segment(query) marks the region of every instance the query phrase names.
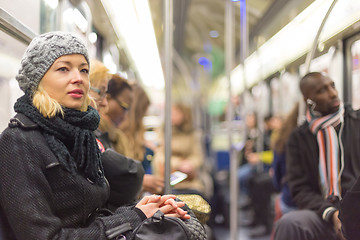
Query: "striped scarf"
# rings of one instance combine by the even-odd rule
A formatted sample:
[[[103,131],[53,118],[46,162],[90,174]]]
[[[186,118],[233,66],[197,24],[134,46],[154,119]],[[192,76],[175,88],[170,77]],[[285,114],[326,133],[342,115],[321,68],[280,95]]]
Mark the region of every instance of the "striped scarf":
[[[306,119],[309,124],[309,128],[314,135],[316,135],[318,143],[319,149],[319,168],[320,178],[322,185],[324,194],[326,198],[330,196],[340,196],[341,192],[340,182],[343,165],[342,159],[338,159],[341,153],[339,148],[339,138],[336,131],[334,127],[343,122],[344,106],[341,104],[338,111],[332,114],[324,116],[316,116],[312,109],[308,108],[306,112]]]

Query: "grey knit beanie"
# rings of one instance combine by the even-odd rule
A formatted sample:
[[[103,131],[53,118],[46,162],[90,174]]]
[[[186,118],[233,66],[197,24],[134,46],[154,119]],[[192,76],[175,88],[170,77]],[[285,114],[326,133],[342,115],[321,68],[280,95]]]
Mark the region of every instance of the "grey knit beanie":
[[[82,54],[88,63],[89,63],[88,53],[87,48],[83,41],[72,33],[56,31],[58,32],[49,32],[36,37],[32,40],[24,54],[24,55],[21,61],[21,66],[16,79],[18,81],[20,89],[26,93],[30,94],[32,96],[36,90],[41,80],[47,71],[58,58],[65,55],[74,54]]]

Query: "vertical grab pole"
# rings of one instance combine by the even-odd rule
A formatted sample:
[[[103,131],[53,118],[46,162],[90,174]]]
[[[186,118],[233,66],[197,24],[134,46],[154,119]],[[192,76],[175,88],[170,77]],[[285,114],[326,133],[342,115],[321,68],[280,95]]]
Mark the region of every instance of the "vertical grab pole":
[[[238,218],[239,220],[238,211],[238,201],[239,191],[237,174],[238,166],[239,152],[243,148],[236,148],[234,144],[231,140],[232,124],[230,124],[229,133],[229,138],[231,142],[230,157],[230,195],[231,202],[230,207],[230,217],[231,219],[230,224],[230,228],[231,240],[238,240]],[[243,73],[244,85],[246,89],[245,74],[245,69],[244,62],[248,52],[248,39],[246,11],[246,0],[240,0],[240,63],[243,67]],[[232,67],[232,61],[234,58],[234,49],[231,50],[229,49],[229,62]],[[230,120],[234,119],[233,115],[234,115],[233,111],[229,111]],[[231,42],[228,43],[233,49],[234,45],[232,42],[233,36],[231,36]],[[229,91],[231,96],[231,80],[229,86]],[[231,72],[231,67],[226,68]],[[234,27],[230,23],[232,29]],[[245,129],[241,129],[244,131],[245,135]],[[229,75],[229,81],[231,78]]]
[[[172,132],[171,123],[171,92],[172,84],[173,50],[173,0],[165,0],[165,6],[164,10],[165,20],[165,59],[164,63],[165,67],[165,177],[164,175],[165,183],[165,188],[164,193],[167,194],[171,193],[170,179],[170,175],[171,143]]]
[[[228,131],[229,147],[230,169],[230,240],[237,240],[238,220],[238,202],[237,198],[238,193],[237,188],[237,154],[232,142],[232,121],[234,117],[232,102],[231,75],[234,59],[234,42],[233,38],[234,34],[234,23],[233,4],[231,0],[226,0],[225,23],[225,55],[226,63],[225,61],[226,74],[228,81],[228,86],[229,96],[227,114]]]
[[[248,40],[247,15],[246,4],[246,0],[240,0],[240,62],[244,67],[244,61],[248,54]],[[244,82],[244,84],[246,88],[246,84]],[[245,72],[245,68],[244,71],[242,72]]]
[[[333,0],[333,1],[328,10],[322,21],[320,26],[314,39],[313,44],[311,49],[307,55],[305,64],[306,68],[306,73],[308,73],[309,72],[311,60],[312,60],[315,54],[316,49],[318,45],[320,35],[327,20],[329,16],[337,1],[338,0]]]

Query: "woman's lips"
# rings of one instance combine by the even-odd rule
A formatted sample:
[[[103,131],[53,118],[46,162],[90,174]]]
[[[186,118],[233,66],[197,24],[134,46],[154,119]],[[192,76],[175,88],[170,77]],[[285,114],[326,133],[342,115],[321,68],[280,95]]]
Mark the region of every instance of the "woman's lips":
[[[80,89],[75,89],[77,90],[70,91],[68,94],[74,98],[82,98],[83,94],[84,94],[82,90]]]

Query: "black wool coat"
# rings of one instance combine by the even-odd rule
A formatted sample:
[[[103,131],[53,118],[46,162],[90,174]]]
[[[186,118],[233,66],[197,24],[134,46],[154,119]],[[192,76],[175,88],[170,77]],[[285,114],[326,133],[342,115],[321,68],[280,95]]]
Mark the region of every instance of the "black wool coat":
[[[72,174],[63,169],[47,144],[38,126],[22,114],[17,114],[10,124],[8,128],[4,130],[0,136],[0,214],[5,234],[5,239],[29,240],[50,239],[77,239],[96,240],[107,239],[110,232],[125,223],[130,223],[133,228],[139,225],[145,216],[132,206],[118,208],[114,215],[92,218],[91,214],[98,209],[103,207],[109,196],[109,187],[106,182],[102,185],[94,184],[81,174]],[[130,232],[126,233],[129,240]]]

